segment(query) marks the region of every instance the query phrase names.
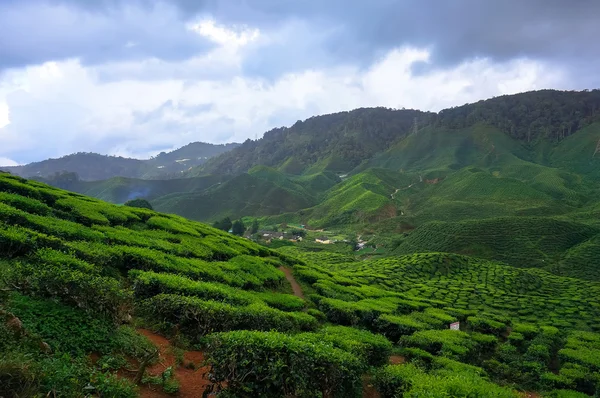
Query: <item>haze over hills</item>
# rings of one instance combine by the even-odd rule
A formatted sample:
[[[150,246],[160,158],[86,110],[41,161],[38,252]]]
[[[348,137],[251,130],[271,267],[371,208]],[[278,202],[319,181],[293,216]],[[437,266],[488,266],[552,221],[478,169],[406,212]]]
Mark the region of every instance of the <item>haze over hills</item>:
[[[239,145],[235,143],[219,145],[198,142],[194,142],[170,152],[163,152],[150,159],[143,160],[113,156],[109,156],[92,153],[78,153],[69,155],[56,159],[50,159],[19,166],[7,166],[2,169],[23,177],[33,177],[46,179],[55,178],[57,173],[77,173],[79,179],[86,181],[94,181],[117,177],[140,178],[148,179],[180,177],[182,172],[204,163],[210,158],[233,149]]]

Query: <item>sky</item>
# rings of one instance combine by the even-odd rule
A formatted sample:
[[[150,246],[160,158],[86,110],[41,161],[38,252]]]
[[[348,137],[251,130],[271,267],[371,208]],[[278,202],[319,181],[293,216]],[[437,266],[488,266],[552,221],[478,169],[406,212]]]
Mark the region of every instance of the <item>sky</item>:
[[[420,109],[434,111],[500,95],[546,88],[574,90],[600,88],[600,41],[600,0],[587,0],[168,0],[0,0],[0,166],[23,164],[80,151],[143,158],[196,141],[216,143],[239,142],[261,136],[266,131],[317,115],[372,106]]]

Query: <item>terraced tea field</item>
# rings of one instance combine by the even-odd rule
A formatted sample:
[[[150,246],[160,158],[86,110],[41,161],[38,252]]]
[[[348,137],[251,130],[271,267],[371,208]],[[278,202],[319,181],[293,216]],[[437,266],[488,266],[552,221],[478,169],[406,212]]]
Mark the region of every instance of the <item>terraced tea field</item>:
[[[539,268],[516,268],[504,263],[447,253],[425,253],[360,260],[350,252],[310,251],[313,247],[288,246],[273,250],[193,221],[140,208],[114,205],[5,174],[0,174],[0,391],[0,396],[44,396],[79,397],[88,395],[130,398],[150,389],[176,395],[185,368],[210,370],[202,381],[202,392],[228,396],[360,397],[366,379],[386,398],[423,395],[442,396],[518,397],[521,391],[538,391],[553,397],[562,394],[597,394],[600,383],[600,283],[559,276]],[[572,246],[589,254],[595,250],[585,232]],[[146,336],[169,337],[170,353],[156,347]],[[165,354],[169,364],[160,374],[152,373]],[[393,353],[405,363],[387,365]],[[460,322],[460,330],[448,329],[453,322]],[[206,361],[192,361],[186,351]]]

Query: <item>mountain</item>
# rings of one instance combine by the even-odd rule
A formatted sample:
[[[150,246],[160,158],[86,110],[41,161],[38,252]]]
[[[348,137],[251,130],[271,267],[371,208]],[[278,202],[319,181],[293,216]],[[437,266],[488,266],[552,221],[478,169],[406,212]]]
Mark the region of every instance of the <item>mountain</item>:
[[[88,182],[63,174],[48,183],[117,203],[144,196],[159,210],[182,215],[195,220],[212,221],[219,218],[264,217],[264,223],[299,222],[314,228],[340,227],[375,233],[396,233],[413,230],[431,221],[453,222],[487,218],[552,216],[587,223],[598,208],[600,156],[596,151],[600,136],[600,91],[568,92],[544,90],[495,98],[441,111],[437,113],[379,108],[357,110],[309,118],[290,127],[272,130],[259,140],[249,141],[182,174],[186,178],[149,181],[127,178]],[[152,159],[154,171],[165,155]],[[186,155],[185,151],[167,157],[169,161]]]
[[[254,141],[248,140],[227,155],[221,156],[192,171],[190,175],[225,173],[235,174],[247,171],[257,165],[277,167],[292,174],[328,170],[342,173],[348,172],[365,160],[383,151],[399,140],[426,127],[445,130],[466,129],[478,123],[496,128],[504,134],[521,142],[530,143],[541,141],[557,143],[598,120],[600,113],[600,90],[580,91],[542,90],[518,94],[501,96],[475,103],[443,110],[438,113],[380,108],[362,108],[351,111],[313,117],[296,123],[289,128],[283,127],[266,132],[261,139]]]
[[[48,182],[53,183],[52,179],[61,180],[61,173],[77,173],[78,178],[85,181],[94,181],[116,177],[141,178],[147,179],[154,178],[167,178],[180,177],[182,172],[204,163],[210,158],[231,150],[239,145],[235,143],[218,145],[196,142],[167,153],[163,151],[157,156],[147,160],[142,160],[113,156],[109,156],[92,153],[78,153],[69,155],[56,159],[50,159],[21,166],[3,167],[1,169],[23,177],[32,177],[41,178]]]
[[[262,138],[256,141],[248,140],[227,155],[209,162],[204,166],[191,171],[190,175],[223,173],[236,174],[249,171],[254,166],[261,165],[278,168],[285,172],[293,174],[312,174],[319,171],[348,172],[364,160],[383,150],[390,144],[408,133],[413,127],[415,119],[429,120],[434,114],[413,110],[395,110],[383,108],[362,108],[351,111],[313,117],[303,121],[299,121],[289,128],[283,127],[266,132]]]
[[[315,204],[316,200],[303,186],[281,175],[273,169],[267,176],[261,175],[266,170],[254,170],[254,173],[246,173],[236,176],[225,182],[200,192],[184,193],[175,193],[161,197],[152,201],[154,208],[162,212],[179,214],[191,219],[210,221],[226,217],[237,218],[248,215],[276,215],[281,213],[297,211]]]

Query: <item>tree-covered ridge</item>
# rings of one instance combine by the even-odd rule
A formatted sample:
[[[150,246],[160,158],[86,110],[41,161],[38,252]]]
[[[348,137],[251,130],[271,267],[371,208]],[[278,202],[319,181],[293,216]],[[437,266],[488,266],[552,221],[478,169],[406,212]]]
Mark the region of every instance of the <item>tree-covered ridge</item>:
[[[526,142],[530,142],[537,139],[545,139],[558,142],[590,124],[600,119],[600,89],[588,91],[573,91],[541,90],[512,95],[506,95],[440,111],[434,118],[433,124],[437,126],[456,129],[465,128],[477,123],[484,123],[496,127],[512,137]]]
[[[231,173],[236,174],[247,171],[255,165],[278,167],[297,173],[316,167],[321,170],[346,172],[408,135],[427,127],[448,130],[469,128],[478,123],[495,127],[508,136],[526,143],[543,140],[558,142],[598,120],[600,113],[600,90],[584,91],[573,91],[542,90],[512,95],[507,95],[443,110],[437,113],[379,108],[368,108],[309,118],[303,122],[299,121],[290,127],[277,128],[265,133],[264,137],[256,141],[249,140],[230,153],[212,160],[191,174]]]
[[[195,173],[211,174],[216,172],[236,174],[247,171],[257,165],[276,167],[283,166],[286,170],[300,172],[315,164],[321,171],[328,170],[339,172],[349,171],[363,160],[383,150],[390,144],[410,131],[414,124],[415,118],[426,120],[433,114],[414,110],[403,110],[399,111],[385,108],[362,108],[351,111],[313,117],[303,121],[299,121],[289,128],[283,127],[266,132],[262,138],[256,141],[248,140],[229,154],[213,160]],[[290,162],[297,165],[291,168]]]
[[[111,156],[88,152],[80,152],[54,159],[50,159],[19,166],[1,168],[7,171],[28,178],[35,177],[53,185],[69,189],[71,189],[62,185],[71,180],[94,181],[103,180],[115,177],[138,178],[180,178],[183,171],[187,171],[189,168],[203,164],[210,158],[231,150],[240,144],[236,143],[217,145],[199,142],[194,142],[168,153],[162,152],[155,157],[143,160],[127,158],[119,156]]]

